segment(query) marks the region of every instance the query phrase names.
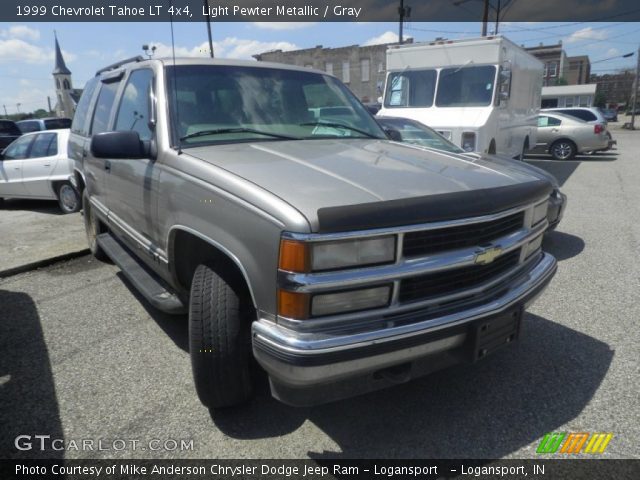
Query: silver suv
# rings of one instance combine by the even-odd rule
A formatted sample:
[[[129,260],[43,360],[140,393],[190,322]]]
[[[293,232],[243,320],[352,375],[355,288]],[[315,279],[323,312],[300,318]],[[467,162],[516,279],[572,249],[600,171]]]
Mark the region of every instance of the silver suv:
[[[135,58],[103,69],[87,84],[73,122],[69,151],[75,162],[75,182],[82,193],[87,235],[94,256],[111,258],[153,306],[168,313],[188,313],[191,360],[198,396],[210,408],[229,406],[249,399],[253,387],[254,361],[269,374],[272,395],[295,406],[320,403],[394,384],[455,363],[476,361],[519,338],[524,309],[541,293],[556,271],[556,259],[541,250],[551,185],[535,176],[484,160],[473,160],[390,141],[366,109],[340,81],[324,72],[269,63],[191,59],[169,60]]]

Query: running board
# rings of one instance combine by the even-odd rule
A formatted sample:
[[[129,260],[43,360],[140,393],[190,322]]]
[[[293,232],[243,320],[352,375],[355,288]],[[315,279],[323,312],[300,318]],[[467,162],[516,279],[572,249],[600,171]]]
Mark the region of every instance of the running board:
[[[107,255],[121,270],[125,276],[147,300],[152,305],[159,310],[169,314],[184,314],[188,311],[182,302],[175,293],[169,290],[164,281],[146,267],[132,255],[128,249],[122,245],[109,233],[104,233],[97,236],[97,242]]]

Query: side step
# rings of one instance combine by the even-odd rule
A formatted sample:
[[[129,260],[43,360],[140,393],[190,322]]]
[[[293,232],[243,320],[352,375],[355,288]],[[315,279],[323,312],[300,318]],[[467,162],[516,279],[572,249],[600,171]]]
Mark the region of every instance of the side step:
[[[169,314],[184,314],[188,311],[185,306],[175,293],[169,290],[164,281],[151,271],[133,256],[128,249],[119,242],[109,233],[104,233],[97,236],[97,243],[121,270],[126,277],[137,289],[155,308]]]

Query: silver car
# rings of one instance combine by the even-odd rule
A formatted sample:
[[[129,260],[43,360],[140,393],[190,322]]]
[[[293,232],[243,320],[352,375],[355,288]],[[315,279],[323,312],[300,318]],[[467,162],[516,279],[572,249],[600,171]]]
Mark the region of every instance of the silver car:
[[[574,158],[576,154],[590,152],[608,148],[609,142],[605,125],[597,123],[592,124],[570,116],[546,111],[538,116],[537,144],[529,153],[548,153],[558,160],[565,160]]]
[[[6,198],[17,198],[57,200],[63,213],[70,213],[77,212],[81,206],[79,195],[70,182],[73,170],[73,163],[67,155],[67,146],[69,135],[69,129],[60,129],[29,133],[21,136],[7,147],[0,156],[0,203]]]

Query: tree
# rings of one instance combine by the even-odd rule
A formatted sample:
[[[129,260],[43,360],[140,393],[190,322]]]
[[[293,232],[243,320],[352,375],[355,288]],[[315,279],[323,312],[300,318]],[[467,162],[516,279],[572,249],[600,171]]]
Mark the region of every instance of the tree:
[[[558,77],[556,80],[555,85],[557,86],[561,86],[568,85],[568,81],[563,77]]]
[[[606,107],[607,99],[605,95],[601,92],[597,92],[595,96],[594,102],[594,106],[597,107],[604,108]]]

